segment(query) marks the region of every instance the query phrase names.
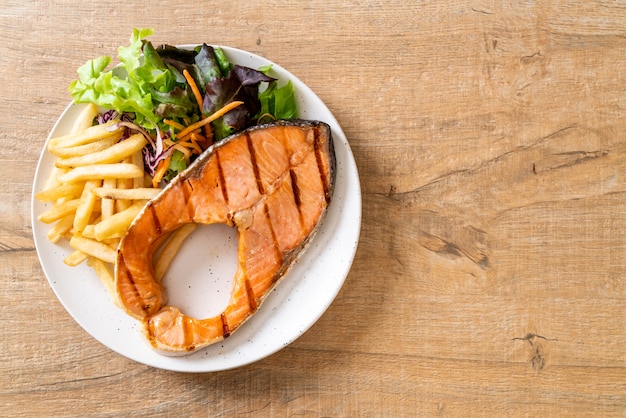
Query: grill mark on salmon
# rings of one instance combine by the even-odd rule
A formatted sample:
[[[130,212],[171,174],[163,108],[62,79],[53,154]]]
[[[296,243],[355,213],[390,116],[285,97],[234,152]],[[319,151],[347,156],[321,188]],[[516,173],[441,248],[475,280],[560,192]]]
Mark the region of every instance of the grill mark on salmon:
[[[186,209],[187,207],[188,216],[191,220],[194,216],[194,211],[195,209],[193,204],[190,204],[190,197],[193,193],[193,186],[190,182],[189,180],[182,182],[182,190],[183,196],[185,203]]]
[[[128,269],[125,262],[123,255],[120,255],[118,262],[119,268],[124,269],[127,275],[128,279],[128,283],[132,293],[135,298],[140,299],[139,291],[135,282],[132,273]],[[139,306],[145,314],[149,307],[144,304]]]
[[[221,314],[222,330],[222,334],[223,338],[228,338],[230,335],[230,331],[226,316],[224,315],[226,314]]]
[[[162,231],[160,222],[157,214],[153,205],[149,204],[148,205],[148,206],[152,215],[152,219],[153,221],[154,227],[158,235],[160,235]]]
[[[257,163],[254,149],[250,135],[246,134],[245,136],[248,149],[250,157],[250,164],[253,170],[257,186],[259,193],[263,195],[265,193],[264,190],[259,171],[259,167]]]
[[[329,191],[328,180],[325,175],[319,141],[319,135],[316,130],[314,133],[314,147],[316,160],[320,177],[323,185],[325,198],[327,205],[330,201],[330,196]]]
[[[299,220],[301,225],[303,224],[303,217],[302,212],[300,192],[297,181],[297,175],[293,169],[290,169],[289,172],[294,202],[297,208],[299,216]]]
[[[193,334],[192,325],[190,321],[186,318],[183,318],[182,324],[183,338],[184,343],[189,346],[189,349],[195,349],[195,346],[193,346],[193,342],[191,338]]]
[[[245,284],[246,289],[246,293],[248,297],[248,301],[250,309],[251,312],[255,312],[257,308],[256,298],[254,294],[254,292],[248,279],[246,279]]]
[[[218,178],[219,182],[219,187],[221,190],[223,199],[227,206],[229,204],[228,193],[226,185],[226,183],[222,166],[219,154],[219,151],[215,151],[215,158],[218,170],[218,174],[219,174]]]
[[[184,355],[226,338],[238,329],[258,310],[276,283],[285,275],[307,246],[317,230],[326,212],[334,187],[335,163],[330,127],[322,122],[297,120],[276,122],[248,129],[213,145],[151,201],[137,217],[120,243],[115,271],[115,285],[121,307],[143,324],[147,339],[162,354]],[[176,307],[166,305],[165,289],[153,277],[152,257],[163,238],[182,225],[189,223],[223,223],[236,227],[238,237],[238,264],[228,305],[223,312],[210,318],[198,319],[187,316]]]

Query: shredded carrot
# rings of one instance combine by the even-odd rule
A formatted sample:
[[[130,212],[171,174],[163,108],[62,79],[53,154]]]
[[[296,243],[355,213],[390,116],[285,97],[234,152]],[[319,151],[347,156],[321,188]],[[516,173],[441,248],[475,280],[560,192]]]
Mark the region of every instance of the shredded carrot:
[[[198,154],[202,153],[202,149],[196,144],[194,142],[186,141],[182,141],[184,142],[179,142],[177,145],[187,148],[190,150],[196,151],[197,155]]]
[[[203,136],[198,134],[194,132],[189,135],[189,137],[193,143],[197,144],[203,150],[207,148],[212,142],[213,141],[209,138],[212,138],[212,134],[208,137]],[[210,125],[205,125],[205,128],[210,128]]]
[[[165,160],[161,160],[154,175],[152,180],[152,184],[154,188],[157,188],[160,182],[168,168],[171,161],[171,156],[168,156]]]
[[[164,145],[168,148],[173,147],[183,153],[188,162],[192,153],[201,154],[204,148],[197,143],[200,142],[211,144],[212,131],[209,124],[243,103],[240,101],[234,101],[227,104],[212,114],[205,118],[186,127],[175,121],[167,119],[163,121],[168,125],[180,130],[177,135],[179,141],[175,142],[169,139],[164,140]],[[171,155],[160,162],[152,179],[152,186],[157,188],[168,168],[171,161]],[[200,105],[201,105],[201,95],[188,71],[184,70],[185,77],[190,85]],[[206,138],[196,132],[202,127],[207,134]]]
[[[187,70],[188,69],[184,69],[183,71],[183,75],[191,88],[196,100],[198,105],[201,110],[203,102],[201,94],[193,78]]]
[[[206,125],[211,122],[219,118],[233,109],[244,103],[240,101],[234,101],[227,104],[209,116],[199,121],[188,126],[177,134],[179,138],[183,138],[190,133],[201,127]]]
[[[179,130],[183,130],[185,127],[181,124],[173,120],[169,119],[165,119],[162,121],[166,124]]]
[[[190,86],[197,102],[199,110],[200,116],[202,118],[203,100],[202,95],[193,78],[187,70],[183,70],[183,74],[185,78]],[[212,130],[210,126],[204,125],[204,130],[206,137],[209,138],[212,136]]]

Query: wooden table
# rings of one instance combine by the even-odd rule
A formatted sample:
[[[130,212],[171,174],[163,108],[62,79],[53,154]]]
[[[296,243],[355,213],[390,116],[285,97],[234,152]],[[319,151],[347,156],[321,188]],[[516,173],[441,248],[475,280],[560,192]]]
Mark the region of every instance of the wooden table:
[[[336,1],[234,1],[210,4],[180,0],[131,7],[117,1],[4,1],[0,7],[0,139],[3,153],[0,222],[1,319],[0,416],[404,416],[427,415],[464,416],[623,416],[626,412],[626,14],[625,4],[613,1],[468,2]],[[205,42],[242,48],[276,61],[307,83],[333,111],[347,136],[359,169],[363,195],[363,219],[360,244],[347,282],[330,308],[310,330],[285,349],[256,363],[233,370],[206,374],[182,374],[143,366],[114,353],[88,335],[59,304],[41,269],[31,235],[30,197],[36,164],[47,134],[70,99],[67,88],[80,64],[98,55],[116,55],[117,46],[126,44],[133,27],[154,27],[153,41],[177,44]]]

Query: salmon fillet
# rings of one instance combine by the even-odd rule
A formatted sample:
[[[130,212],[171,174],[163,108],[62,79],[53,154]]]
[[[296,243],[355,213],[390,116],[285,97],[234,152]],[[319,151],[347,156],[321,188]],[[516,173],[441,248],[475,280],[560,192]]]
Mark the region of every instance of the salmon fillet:
[[[323,122],[297,120],[275,122],[254,127],[232,136],[206,150],[190,167],[174,179],[157,197],[150,201],[134,221],[118,248],[115,270],[115,287],[120,304],[125,311],[142,322],[146,337],[153,347],[164,354],[179,355],[187,354],[226,338],[255,313],[269,292],[301,254],[319,227],[332,197],[335,173],[335,159],[330,127]],[[167,298],[163,287],[154,277],[152,259],[161,239],[186,223],[208,224],[226,224],[236,228],[238,239],[238,264],[228,305],[222,313],[210,318],[191,318],[175,307],[167,305]]]

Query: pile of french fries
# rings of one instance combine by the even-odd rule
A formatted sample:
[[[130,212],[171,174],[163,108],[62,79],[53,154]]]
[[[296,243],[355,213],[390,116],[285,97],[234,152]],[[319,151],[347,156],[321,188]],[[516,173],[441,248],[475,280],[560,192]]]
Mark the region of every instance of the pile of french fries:
[[[80,114],[69,134],[49,139],[46,150],[56,157],[55,164],[43,190],[34,195],[37,200],[50,203],[50,208],[39,215],[38,220],[44,223],[53,225],[47,233],[47,239],[54,243],[66,238],[73,251],[63,261],[69,266],[75,266],[85,262],[93,268],[113,297],[113,271],[119,242],[126,234],[131,223],[148,201],[160,192],[160,188],[154,188],[150,178],[144,172],[142,149],[147,143],[147,139],[139,133],[120,141],[125,129],[114,121],[100,125],[91,125],[98,112],[97,105],[88,105]]]

